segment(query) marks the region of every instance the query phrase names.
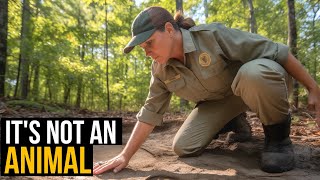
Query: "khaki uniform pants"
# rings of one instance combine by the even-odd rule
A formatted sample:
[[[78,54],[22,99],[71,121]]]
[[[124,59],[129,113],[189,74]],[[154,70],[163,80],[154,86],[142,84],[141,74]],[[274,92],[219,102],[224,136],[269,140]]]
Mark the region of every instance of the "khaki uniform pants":
[[[195,107],[176,134],[173,143],[173,150],[180,156],[194,156],[200,154],[212,140],[215,135],[221,129],[232,119],[249,108],[254,112],[256,112],[262,123],[266,125],[270,125],[279,123],[285,120],[289,112],[288,93],[288,86],[291,85],[291,78],[281,65],[273,61],[265,59],[256,59],[241,66],[233,82],[231,87],[233,91],[234,95],[226,98],[220,101],[207,101],[200,103]]]

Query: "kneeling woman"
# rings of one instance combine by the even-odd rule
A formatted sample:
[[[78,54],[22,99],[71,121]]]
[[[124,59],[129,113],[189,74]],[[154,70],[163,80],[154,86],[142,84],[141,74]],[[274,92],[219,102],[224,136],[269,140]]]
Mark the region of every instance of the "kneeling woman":
[[[184,19],[180,14],[176,14],[175,18],[166,10],[160,7],[150,7],[139,13],[132,24],[132,39],[125,48],[123,52],[128,53],[137,45],[144,49],[145,53],[153,59],[150,87],[147,99],[137,116],[138,121],[127,144],[122,152],[111,160],[95,165],[93,173],[98,174],[111,169],[117,172],[126,167],[130,159],[152,131],[155,126],[162,124],[163,115],[169,104],[172,93],[197,104],[177,133],[173,141],[173,149],[177,155],[183,157],[199,155],[212,140],[218,132],[231,122],[235,122],[239,126],[232,126],[234,131],[249,137],[250,131],[244,122],[243,113],[249,108],[256,113],[262,122],[265,136],[265,145],[261,158],[261,169],[267,172],[284,172],[294,168],[294,154],[292,144],[289,137],[291,119],[289,111],[288,92],[290,88],[291,76],[301,82],[309,91],[309,104],[316,108],[318,125],[319,125],[320,101],[320,89],[316,83],[293,55],[289,51],[288,47],[282,44],[273,42],[261,36],[226,27],[218,23],[196,26],[191,18]]]

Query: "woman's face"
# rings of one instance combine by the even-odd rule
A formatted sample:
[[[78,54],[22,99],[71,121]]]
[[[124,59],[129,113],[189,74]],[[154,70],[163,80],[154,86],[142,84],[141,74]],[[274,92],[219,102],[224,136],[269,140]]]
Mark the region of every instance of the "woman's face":
[[[158,30],[156,31],[155,31],[151,37],[141,44],[140,45],[144,50],[147,56],[151,57],[153,60],[161,64],[165,64],[171,56],[172,54],[173,44],[174,42],[171,34],[166,30],[163,32]]]

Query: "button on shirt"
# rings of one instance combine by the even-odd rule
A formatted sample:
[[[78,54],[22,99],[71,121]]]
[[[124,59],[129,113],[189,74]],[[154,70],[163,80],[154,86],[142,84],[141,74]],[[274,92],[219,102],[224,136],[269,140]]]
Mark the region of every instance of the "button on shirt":
[[[266,38],[259,35],[241,31],[237,29],[227,28],[223,25],[219,23],[210,24],[195,26],[188,30],[180,29],[183,37],[183,46],[185,58],[183,63],[176,59],[169,59],[166,64],[160,64],[155,61],[152,62],[151,78],[148,96],[144,105],[137,115],[137,120],[153,125],[161,125],[163,120],[163,116],[169,105],[172,93],[187,100],[197,103],[201,101],[214,100],[218,101],[233,94],[231,89],[231,85],[234,78],[241,65],[249,61],[260,58],[266,58],[277,62],[282,65],[287,61],[288,51],[288,46],[278,43],[273,42]]]

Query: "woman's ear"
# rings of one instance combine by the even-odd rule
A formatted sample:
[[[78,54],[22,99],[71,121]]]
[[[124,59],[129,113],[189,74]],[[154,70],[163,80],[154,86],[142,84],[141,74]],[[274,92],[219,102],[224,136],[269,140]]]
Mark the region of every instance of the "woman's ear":
[[[175,30],[173,26],[170,22],[166,22],[165,25],[165,31],[166,31],[172,36],[174,32],[174,30]]]

